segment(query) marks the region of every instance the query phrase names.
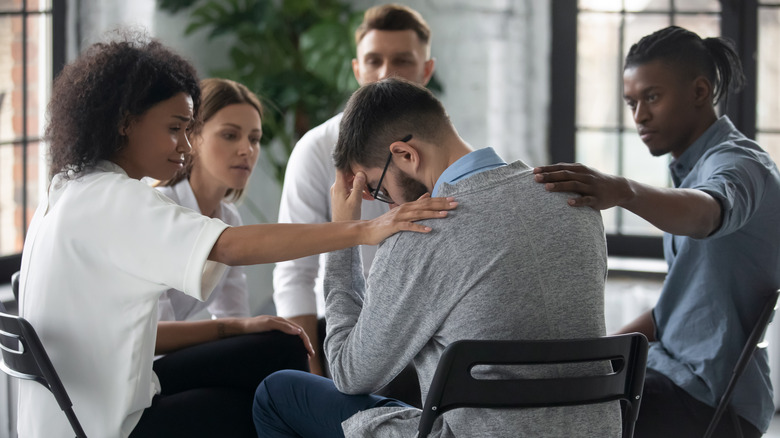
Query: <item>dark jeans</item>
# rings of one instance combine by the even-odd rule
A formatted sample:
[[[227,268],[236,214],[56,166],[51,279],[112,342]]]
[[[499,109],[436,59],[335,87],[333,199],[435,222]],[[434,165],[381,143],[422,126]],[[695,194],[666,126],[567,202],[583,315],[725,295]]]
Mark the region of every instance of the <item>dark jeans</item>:
[[[392,398],[403,402],[414,407],[422,408],[421,394],[418,375],[413,365],[409,364],[391,381],[386,385],[374,393],[377,395]],[[318,333],[321,353],[320,358],[322,368],[325,373],[326,377],[332,377],[328,365],[324,352],[324,341],[326,333],[326,323],[323,317],[318,320]]]
[[[254,422],[257,430],[257,437],[264,438],[300,437],[305,438],[343,438],[342,422],[358,412],[372,408],[393,406],[406,407],[411,406],[397,400],[372,394],[364,395],[347,395],[338,391],[332,380],[312,374],[298,371],[286,370],[274,373],[264,380],[257,389],[253,409]]]
[[[642,400],[634,434],[634,438],[658,438],[697,437],[703,436],[715,411],[712,407],[695,399],[662,374],[652,369],[647,368]],[[733,438],[737,436],[730,414],[726,412],[723,416],[713,436],[717,438]],[[759,438],[762,434],[755,426],[742,418],[738,416],[744,438]]]
[[[264,378],[275,371],[283,369],[294,369],[308,371],[307,353],[299,337],[274,331],[227,338],[183,349],[167,355],[154,362],[153,368],[161,383],[162,393],[154,398],[150,407],[146,409],[130,436],[147,438],[183,436],[190,437],[256,437],[251,411],[255,390]]]

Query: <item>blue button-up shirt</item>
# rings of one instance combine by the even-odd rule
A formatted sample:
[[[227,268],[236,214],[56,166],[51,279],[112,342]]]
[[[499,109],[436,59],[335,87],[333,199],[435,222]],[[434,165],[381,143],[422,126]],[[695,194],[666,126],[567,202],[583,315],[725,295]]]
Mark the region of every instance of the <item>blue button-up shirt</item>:
[[[780,175],[774,162],[758,145],[738,132],[726,116],[719,119],[677,159],[669,164],[675,187],[698,189],[710,194],[721,203],[723,224],[713,234],[704,239],[664,234],[664,250],[669,269],[661,295],[653,313],[658,342],[651,345],[647,366],[664,374],[698,400],[714,407],[726,388],[732,370],[769,294],[780,287]],[[762,431],[766,431],[774,411],[766,350],[755,355],[736,387],[732,403],[737,413]]]
[[[443,183],[453,184],[461,180],[478,173],[498,167],[506,165],[506,162],[498,156],[492,148],[488,147],[468,153],[449,166],[440,176],[434,186],[432,192],[433,197],[437,196],[438,191]]]

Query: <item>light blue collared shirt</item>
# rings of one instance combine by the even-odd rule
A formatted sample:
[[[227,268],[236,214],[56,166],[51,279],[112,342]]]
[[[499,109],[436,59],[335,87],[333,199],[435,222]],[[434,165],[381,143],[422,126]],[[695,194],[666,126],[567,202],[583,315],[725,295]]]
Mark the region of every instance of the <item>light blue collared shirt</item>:
[[[493,148],[487,147],[469,153],[459,159],[447,168],[439,177],[433,188],[431,196],[436,197],[442,183],[452,184],[476,174],[485,171],[498,167],[503,166],[507,164],[502,158],[497,155]]]
[[[718,120],[677,159],[669,165],[676,187],[702,190],[721,202],[722,222],[718,230],[704,239],[664,234],[664,251],[669,270],[661,295],[653,311],[658,342],[653,344],[649,352],[647,366],[662,373],[695,398],[714,407],[726,387],[735,363],[768,295],[780,287],[780,173],[769,155],[737,130],[725,115]],[[766,350],[756,353],[737,384],[731,403],[737,413],[762,431],[766,431],[774,411]]]

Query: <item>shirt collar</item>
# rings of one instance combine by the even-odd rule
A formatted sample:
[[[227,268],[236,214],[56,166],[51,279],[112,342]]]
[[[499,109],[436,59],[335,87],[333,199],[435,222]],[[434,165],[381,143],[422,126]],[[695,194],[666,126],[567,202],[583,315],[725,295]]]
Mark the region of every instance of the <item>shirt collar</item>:
[[[676,159],[669,164],[671,174],[675,187],[678,187],[691,171],[695,165],[708,149],[711,145],[719,143],[721,138],[725,137],[736,129],[728,117],[724,115],[717,120],[689,147]]]
[[[436,196],[440,188],[443,183],[452,184],[475,174],[501,166],[506,165],[506,162],[497,155],[493,148],[488,147],[468,153],[449,166],[440,176],[434,186],[432,192],[432,196]]]

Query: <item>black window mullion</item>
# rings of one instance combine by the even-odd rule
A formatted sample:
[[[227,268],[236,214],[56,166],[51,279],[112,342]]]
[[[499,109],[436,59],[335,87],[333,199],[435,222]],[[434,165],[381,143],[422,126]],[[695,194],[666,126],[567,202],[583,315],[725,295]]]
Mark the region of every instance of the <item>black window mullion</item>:
[[[745,75],[745,85],[741,93],[730,96],[728,106],[724,111],[743,134],[750,138],[755,139],[757,118],[756,112],[757,90],[757,66],[756,61],[758,42],[758,0],[721,0],[723,12],[721,16],[721,32],[723,36],[732,40],[740,57]]]
[[[551,163],[566,162],[571,162],[575,161],[576,91],[577,43],[578,9],[577,0],[556,0],[552,10],[552,35],[551,40],[552,50],[551,65],[551,112],[549,136],[550,152]]]

